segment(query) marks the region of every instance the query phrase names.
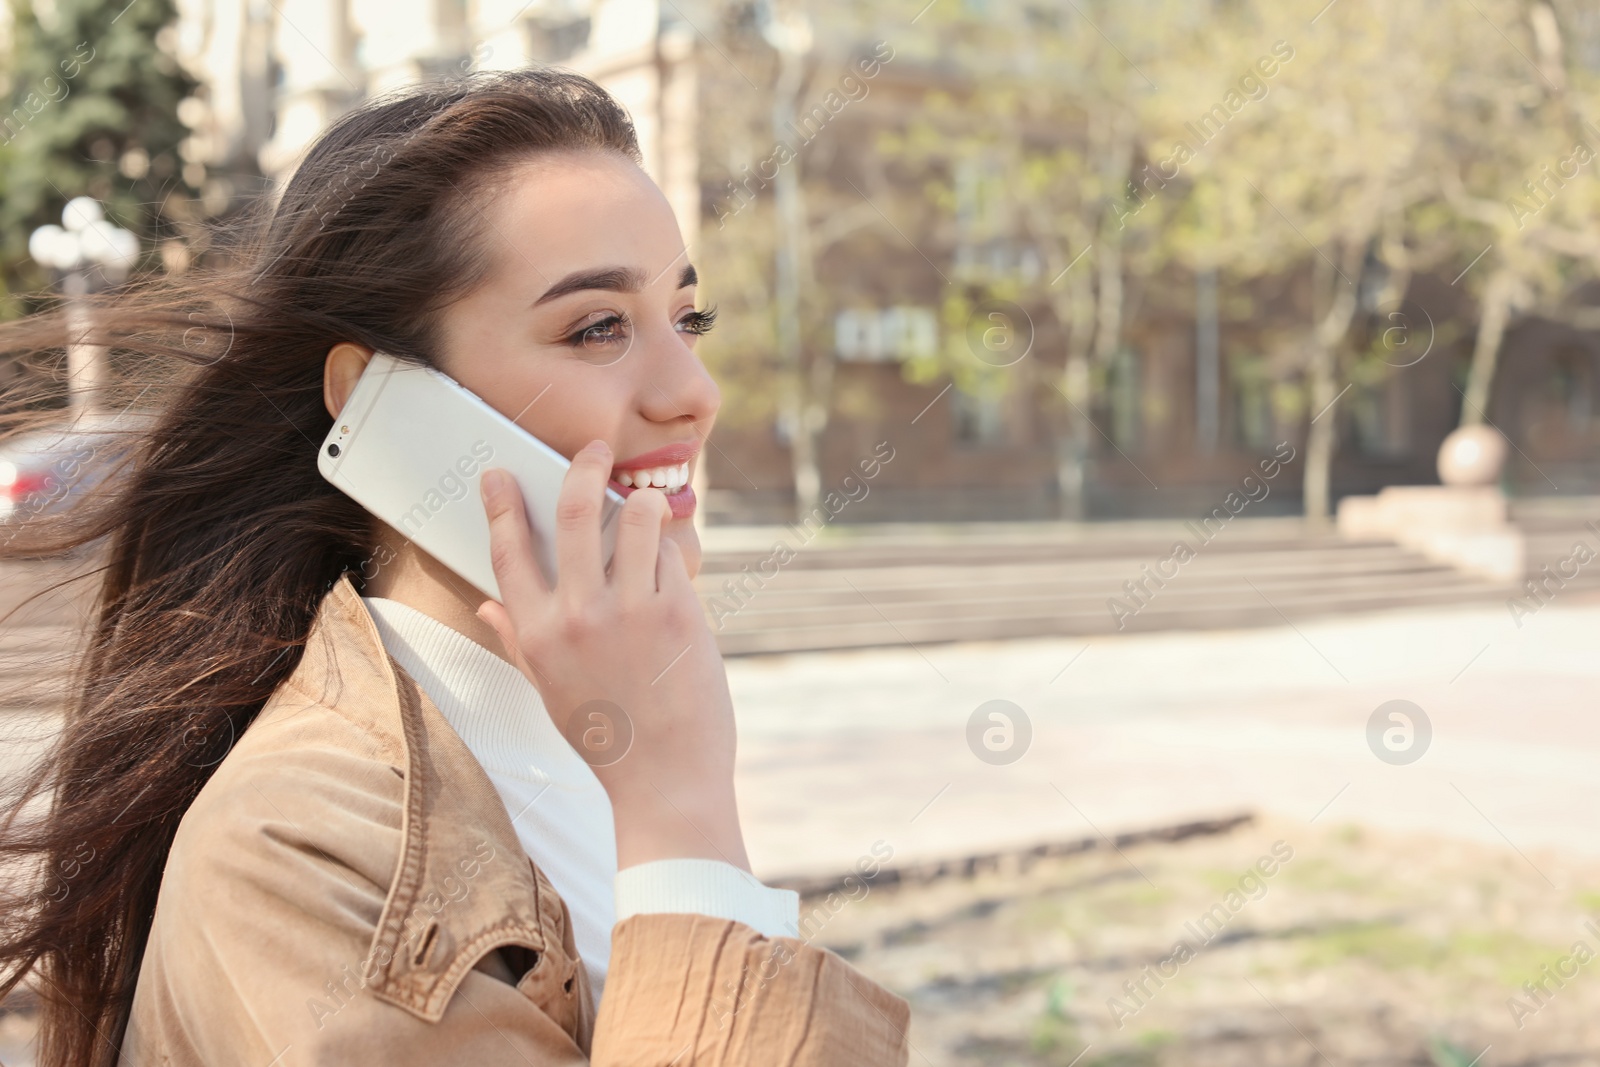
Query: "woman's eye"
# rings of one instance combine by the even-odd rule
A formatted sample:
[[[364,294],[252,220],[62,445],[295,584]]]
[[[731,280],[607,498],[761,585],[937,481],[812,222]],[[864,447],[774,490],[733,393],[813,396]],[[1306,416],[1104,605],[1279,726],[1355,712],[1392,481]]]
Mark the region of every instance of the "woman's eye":
[[[677,324],[679,331],[695,335],[703,335],[710,332],[715,323],[717,315],[715,307],[709,309],[693,311],[683,317]]]
[[[578,330],[568,338],[568,343],[576,347],[598,347],[614,343],[626,338],[627,319],[619,315],[611,315]]]

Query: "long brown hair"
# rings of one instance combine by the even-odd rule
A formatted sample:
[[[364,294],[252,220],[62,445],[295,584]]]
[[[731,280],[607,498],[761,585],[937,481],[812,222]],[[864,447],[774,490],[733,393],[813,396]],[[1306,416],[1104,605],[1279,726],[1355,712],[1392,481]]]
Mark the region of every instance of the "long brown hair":
[[[276,687],[295,669],[320,600],[345,571],[359,584],[376,535],[373,519],[319,476],[314,453],[332,423],[323,401],[323,365],[331,345],[350,340],[421,362],[430,360],[438,311],[483,280],[497,236],[484,221],[482,206],[510,165],[535,153],[557,150],[610,150],[640,162],[635,132],[625,111],[595,83],[573,73],[535,69],[468,77],[377,101],[342,116],[313,146],[276,203],[262,202],[240,238],[211,253],[226,264],[139,281],[92,303],[88,339],[105,345],[115,368],[101,404],[149,416],[118,431],[121,446],[100,450],[99,481],[74,504],[0,527],[0,559],[76,554],[99,583],[84,648],[72,654],[60,738],[25,780],[8,788],[0,818],[0,998],[30,975],[41,1002],[40,1067],[115,1063],[170,844],[186,808]],[[68,324],[85,321],[58,308],[0,328],[0,352],[23,370],[0,402],[0,443],[41,424],[65,425],[60,378]]]

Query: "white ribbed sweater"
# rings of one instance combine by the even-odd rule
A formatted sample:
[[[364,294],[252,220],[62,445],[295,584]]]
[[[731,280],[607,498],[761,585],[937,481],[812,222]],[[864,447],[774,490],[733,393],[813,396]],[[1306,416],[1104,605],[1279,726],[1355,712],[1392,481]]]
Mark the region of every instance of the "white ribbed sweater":
[[[523,847],[567,903],[572,918],[576,947],[585,964],[598,1007],[609,961],[610,931],[615,922],[638,913],[689,912],[742,921],[766,936],[798,936],[798,896],[792,891],[770,889],[742,870],[720,861],[689,859],[655,861],[618,871],[611,805],[591,767],[572,749],[549,718],[535,687],[513,666],[455,630],[398,601],[363,596],[387,652],[412,676],[480,763],[503,800]]]

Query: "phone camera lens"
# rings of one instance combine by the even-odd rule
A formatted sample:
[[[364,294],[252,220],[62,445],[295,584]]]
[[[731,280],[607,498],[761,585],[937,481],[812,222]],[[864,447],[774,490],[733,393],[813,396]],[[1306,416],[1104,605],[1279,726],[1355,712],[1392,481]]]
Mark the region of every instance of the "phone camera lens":
[[[328,447],[328,452],[331,457],[338,457],[340,454],[340,447],[336,444],[330,444]]]

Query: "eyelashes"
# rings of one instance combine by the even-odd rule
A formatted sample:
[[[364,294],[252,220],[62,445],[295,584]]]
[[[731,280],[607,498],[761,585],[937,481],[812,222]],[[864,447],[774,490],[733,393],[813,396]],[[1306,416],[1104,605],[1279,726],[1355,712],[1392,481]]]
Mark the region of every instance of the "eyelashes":
[[[714,326],[717,318],[717,310],[714,306],[708,309],[692,311],[680,320],[678,325],[686,332],[697,335],[703,335],[710,332]]]
[[[592,349],[627,342],[632,329],[632,321],[625,312],[610,314],[575,331],[564,340],[570,347]],[[701,337],[712,330],[717,318],[717,309],[713,308],[691,311],[678,320],[676,327],[682,332]]]

